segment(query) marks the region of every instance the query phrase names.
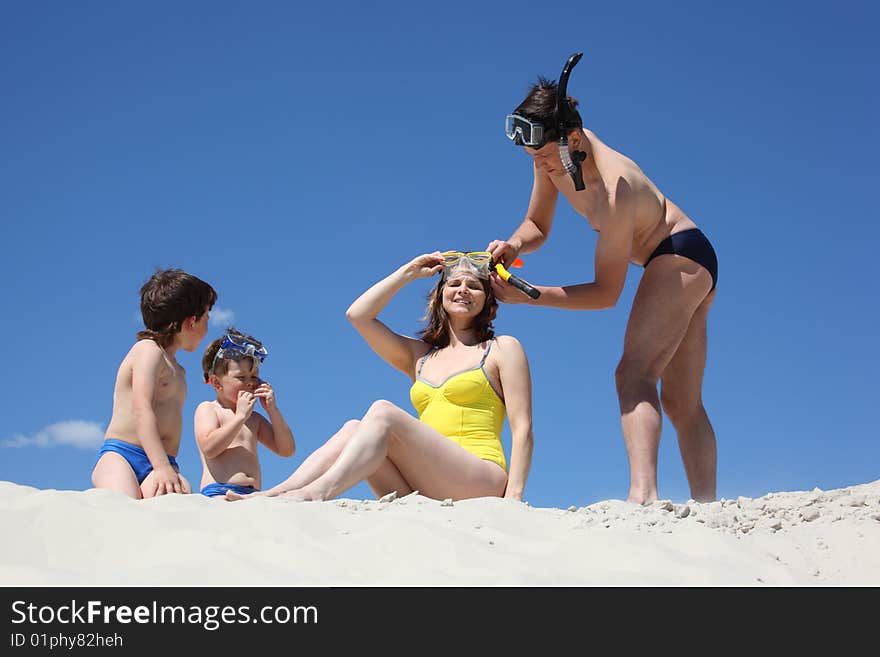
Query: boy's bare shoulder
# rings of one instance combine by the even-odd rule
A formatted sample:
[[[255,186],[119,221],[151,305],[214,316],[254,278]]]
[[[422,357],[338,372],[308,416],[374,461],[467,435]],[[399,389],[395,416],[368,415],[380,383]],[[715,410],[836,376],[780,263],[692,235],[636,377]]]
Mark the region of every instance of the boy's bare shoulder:
[[[139,340],[132,345],[126,354],[119,363],[118,374],[121,375],[126,372],[130,373],[135,367],[139,368],[153,359],[158,359],[161,348],[152,340]]]
[[[196,408],[196,412],[200,412],[215,411],[217,407],[217,402],[213,400],[207,400],[199,403]]]
[[[151,339],[143,339],[133,344],[123,362],[123,366],[127,365],[132,368],[139,369],[144,369],[155,372],[161,379],[176,375],[185,376],[186,372],[185,368],[167,354],[164,349]]]
[[[150,339],[143,339],[137,341],[129,350],[126,358],[132,357],[140,359],[161,358],[163,351],[155,341]]]
[[[222,425],[222,420],[221,415],[218,411],[215,402],[211,401],[204,401],[198,404],[194,412],[193,417],[197,439],[205,432],[209,432],[215,428]]]

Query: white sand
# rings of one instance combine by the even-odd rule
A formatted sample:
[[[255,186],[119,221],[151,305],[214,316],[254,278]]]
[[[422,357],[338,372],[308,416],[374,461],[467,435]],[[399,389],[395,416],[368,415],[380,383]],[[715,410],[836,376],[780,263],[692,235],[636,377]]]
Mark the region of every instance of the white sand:
[[[171,495],[140,502],[103,490],[73,491],[41,490],[0,481],[0,510],[4,539],[0,544],[0,585],[252,585],[267,586],[467,585],[632,586],[636,585],[763,586],[880,585],[880,480],[829,491],[771,493],[756,499],[724,500],[710,504],[660,502],[642,508],[615,499],[576,509],[535,508],[511,501],[484,498],[447,505],[416,494],[386,502],[343,499],[319,503],[299,503],[279,498],[227,503],[195,495]]]

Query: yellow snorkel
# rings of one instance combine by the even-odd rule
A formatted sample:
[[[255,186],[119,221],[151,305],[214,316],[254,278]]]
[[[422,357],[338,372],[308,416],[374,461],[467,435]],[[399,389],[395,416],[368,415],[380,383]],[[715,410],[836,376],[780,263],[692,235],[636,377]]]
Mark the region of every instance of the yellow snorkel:
[[[504,267],[502,263],[495,263],[493,259],[494,269],[503,280],[520,290],[532,299],[536,299],[540,296],[540,292],[535,288],[525,281],[511,273]],[[513,267],[522,267],[522,261],[518,258],[510,265]]]
[[[443,253],[444,261],[444,268],[442,276],[446,276],[448,271],[461,267],[464,267],[479,278],[488,279],[490,270],[494,269],[503,280],[517,288],[532,299],[536,299],[541,295],[538,290],[522,279],[512,274],[500,263],[496,263],[490,252],[486,251],[473,251],[469,252],[455,251],[448,251]],[[517,268],[522,267],[522,260],[518,258],[510,265]]]

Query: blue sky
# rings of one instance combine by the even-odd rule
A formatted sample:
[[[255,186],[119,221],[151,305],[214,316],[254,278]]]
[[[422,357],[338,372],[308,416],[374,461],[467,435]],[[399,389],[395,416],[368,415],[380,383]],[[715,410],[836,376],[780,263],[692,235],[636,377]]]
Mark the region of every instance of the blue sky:
[[[514,231],[524,215],[531,187],[531,160],[503,136],[503,121],[538,75],[555,78],[571,52],[585,52],[569,83],[587,125],[608,144],[636,160],[649,177],[707,233],[719,254],[719,289],[710,320],[704,399],[719,440],[718,496],[759,496],[771,491],[837,487],[877,480],[880,446],[875,418],[878,306],[874,282],[879,238],[875,194],[878,177],[877,9],[868,2],[702,3],[467,3],[341,2],[329,9],[290,3],[6,2],[0,8],[0,209],[5,249],[0,264],[4,303],[0,342],[8,347],[0,387],[0,479],[42,488],[85,489],[111,411],[115,370],[139,330],[138,288],[157,267],[180,267],[210,282],[220,293],[209,338],[222,334],[225,319],[263,339],[271,351],[263,369],[297,438],[298,452],[289,460],[261,452],[266,485],[283,478],[342,424],[382,397],[410,410],[407,379],[377,358],[345,320],[344,310],[363,290],[420,252],[479,248]],[[640,268],[632,267],[617,307],[592,313],[504,305],[495,329],[519,337],[530,359],[534,389],[535,452],[525,497],[533,506],[579,506],[627,495],[628,472],[612,378]],[[595,233],[562,201],[548,243],[526,259],[522,276],[542,285],[591,281]],[[197,484],[201,473],[191,425],[194,408],[212,392],[200,379],[200,351],[178,354],[189,382],[179,459],[184,475]],[[380,318],[410,336],[418,330],[430,281],[405,287]],[[683,501],[689,497],[674,432],[667,423],[660,448],[660,496]],[[372,497],[363,483],[345,496]]]

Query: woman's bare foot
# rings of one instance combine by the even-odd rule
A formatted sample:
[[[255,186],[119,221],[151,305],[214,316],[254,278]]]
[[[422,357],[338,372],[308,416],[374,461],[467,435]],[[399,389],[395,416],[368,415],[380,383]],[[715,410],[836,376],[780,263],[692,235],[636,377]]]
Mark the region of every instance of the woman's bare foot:
[[[255,492],[242,495],[234,492],[230,490],[225,493],[225,499],[228,501],[235,501],[260,497],[277,497],[283,495],[284,491],[278,491],[273,489],[262,491],[255,491]]]
[[[306,488],[301,488],[288,491],[279,496],[296,501],[322,501],[323,497],[315,494]]]
[[[235,501],[265,496],[271,496],[269,491],[256,491],[252,493],[242,494],[236,493],[231,490],[227,490],[224,497],[225,501]]]

